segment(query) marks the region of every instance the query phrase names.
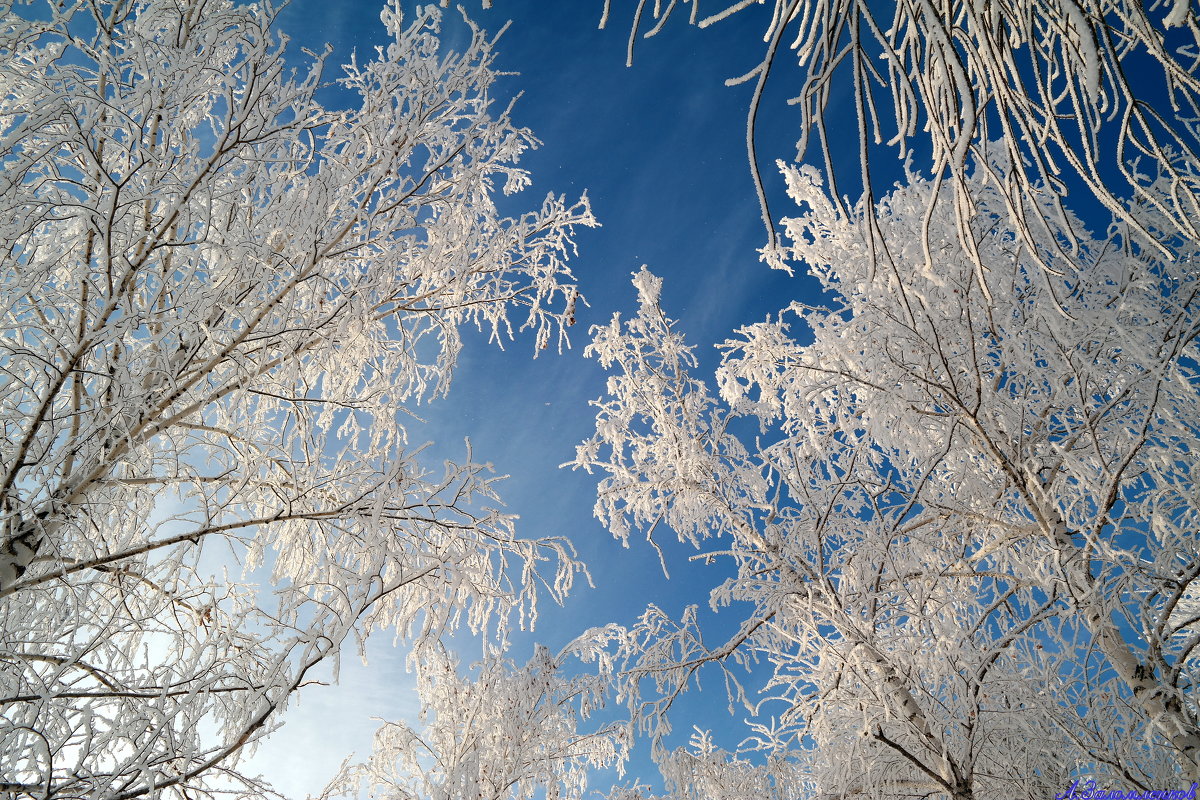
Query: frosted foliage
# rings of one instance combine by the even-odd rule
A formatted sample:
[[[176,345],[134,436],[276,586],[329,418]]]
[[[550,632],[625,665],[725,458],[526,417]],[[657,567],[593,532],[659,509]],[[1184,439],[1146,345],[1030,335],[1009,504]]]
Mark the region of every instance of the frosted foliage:
[[[1151,205],[1134,206],[1142,226],[1173,248],[1169,261],[1129,227],[1099,240],[1070,218],[1081,267],[1045,272],[1069,233],[1055,230],[1034,254],[1012,224],[1006,199],[979,173],[968,184],[976,209],[969,231],[986,270],[961,245],[953,188],[913,176],[874,206],[842,211],[828,201],[815,169],[787,169],[788,186],[802,213],[784,222],[790,259],[806,264],[835,299],[828,309],[793,305],[722,344],[715,394],[693,374],[696,357],[655,299],[642,290],[637,316],[596,328],[589,352],[614,371],[598,409],[596,434],[579,448],[575,465],[601,474],[596,514],[621,538],[665,523],[707,559],[729,562],[732,576],[711,590],[710,604],[741,621],[732,637],[709,644],[695,608],[677,617],[653,607],[632,627],[594,632],[624,667],[619,689],[641,729],[658,738],[670,731],[670,706],[702,670],[718,672],[747,719],[743,751],[723,759],[731,775],[748,750],[794,759],[822,797],[1051,797],[1064,791],[1073,769],[1086,769],[1102,784],[1144,790],[1197,781],[1200,731],[1196,701],[1200,506],[1196,495],[1200,310],[1196,246]],[[762,429],[752,449],[730,434],[730,422],[749,418]],[[1032,215],[1054,204],[1053,197],[1033,193],[1024,201]]]
[[[533,211],[512,219],[497,212],[494,195],[529,183],[517,160],[536,140],[490,101],[492,42],[473,26],[464,52],[447,53],[438,45],[439,12],[431,6],[403,22],[396,2],[381,14],[391,42],[368,61],[351,63],[338,80],[358,104],[346,111],[325,110],[314,97],[322,83],[320,58],[299,74],[285,68],[272,5],[204,0],[48,4],[37,22],[6,13],[0,24],[0,515],[0,792],[41,797],[196,797],[208,787],[254,790],[254,782],[236,772],[238,753],[274,727],[290,696],[349,639],[386,627],[419,644],[463,624],[502,636],[508,624],[530,622],[537,583],[561,597],[579,568],[566,541],[519,539],[497,500],[490,468],[472,458],[439,464],[412,441],[412,405],[445,392],[468,324],[499,342],[526,328],[539,349],[559,340],[577,296],[566,264],[574,226],[594,224],[586,203],[549,196]]]
[[[605,794],[606,800],[742,800],[746,798],[760,798],[764,800],[790,800],[813,795],[815,788],[807,779],[808,774],[799,762],[785,757],[768,758],[764,763],[756,763],[715,746],[710,732],[696,728],[689,745],[661,755],[659,760],[666,794],[654,795],[642,783],[614,788]]]
[[[574,674],[566,665],[570,650],[555,655],[539,646],[528,663],[519,667],[492,653],[464,675],[459,672],[456,659],[443,652],[426,652],[418,678],[425,724],[419,732],[401,723],[386,723],[377,731],[372,756],[361,765],[345,766],[319,799],[367,797],[416,798],[435,800],[525,798],[535,796],[566,800],[587,797],[588,771],[625,760],[629,742],[628,727],[620,723],[597,724],[585,733],[578,726],[601,707],[610,676],[603,666],[586,674]]]
[[[798,763],[784,758],[773,758],[760,765],[725,751],[714,744],[710,732],[696,729],[687,747],[678,748],[662,758],[661,769],[668,792],[668,797],[683,800],[738,800],[742,798],[760,798],[764,800],[783,800],[812,795],[814,788],[807,780]]]
[[[1019,164],[1019,169],[991,171],[990,180],[1012,212],[1033,192],[1049,186],[1053,192],[1027,216],[1014,212],[1013,229],[1032,250],[1036,241],[1052,235],[1067,237],[1055,263],[1074,258],[1075,231],[1068,228],[1060,198],[1083,189],[1130,225],[1141,224],[1124,199],[1151,204],[1194,240],[1200,237],[1200,135],[1196,111],[1200,104],[1200,78],[1196,71],[1200,18],[1189,0],[988,0],[921,0],[887,3],[845,0],[638,0],[631,19],[627,60],[632,64],[637,38],[657,35],[674,15],[704,28],[740,14],[763,26],[762,43],[747,42],[762,55],[749,57],[747,73],[728,82],[755,85],[748,113],[747,147],[767,230],[775,231],[755,156],[755,129],[768,77],[784,85],[797,112],[798,158],[821,159],[830,171],[858,162],[858,175],[841,174],[831,196],[879,192],[894,172],[890,167],[872,168],[912,157],[932,175],[945,175],[954,188],[961,244],[981,268],[987,265],[966,234],[975,211],[970,162]],[[610,22],[611,0],[604,0],[601,27]],[[924,261],[938,258],[932,240]],[[1160,178],[1170,186],[1166,192],[1153,187]],[[799,70],[780,67],[791,56]],[[767,251],[777,265],[778,251]]]

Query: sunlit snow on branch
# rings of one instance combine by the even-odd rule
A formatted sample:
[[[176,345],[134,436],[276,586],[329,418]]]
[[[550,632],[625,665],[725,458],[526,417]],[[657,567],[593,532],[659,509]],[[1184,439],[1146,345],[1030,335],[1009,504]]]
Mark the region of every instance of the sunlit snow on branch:
[[[464,52],[447,53],[438,42],[439,12],[431,6],[402,22],[398,2],[381,14],[391,42],[373,58],[348,65],[339,82],[359,100],[350,110],[324,109],[314,98],[323,81],[321,58],[297,74],[285,67],[272,3],[146,1],[48,3],[37,21],[6,12],[0,23],[0,427],[0,792],[10,797],[196,797],[209,790],[260,791],[255,781],[236,771],[240,752],[274,727],[291,696],[350,640],[385,626],[420,646],[463,624],[502,637],[509,624],[530,622],[538,583],[560,598],[581,568],[568,541],[520,539],[499,504],[490,467],[472,458],[437,465],[414,440],[409,405],[445,393],[461,346],[460,328],[474,324],[498,342],[527,329],[539,350],[559,340],[577,295],[567,264],[573,227],[594,224],[587,205],[551,195],[518,218],[499,215],[493,196],[529,183],[516,161],[536,140],[490,100],[492,41],[473,26]],[[261,565],[271,584],[253,589],[237,571]],[[212,573],[220,561],[235,565],[231,576]]]
[[[784,221],[789,258],[808,267],[835,299],[826,309],[794,304],[723,343],[716,395],[694,373],[697,362],[676,324],[661,310],[671,291],[645,270],[637,275],[638,313],[595,328],[589,352],[612,371],[592,438],[579,447],[575,465],[600,474],[596,515],[620,538],[667,527],[711,560],[726,560],[736,575],[711,589],[710,604],[741,620],[734,635],[709,643],[694,608],[675,618],[654,606],[632,627],[594,632],[621,664],[619,690],[639,728],[658,740],[671,731],[672,707],[701,670],[720,674],[748,726],[739,752],[722,755],[716,774],[732,780],[766,758],[786,759],[821,797],[1045,798],[1059,795],[1081,771],[1128,791],[1190,784],[1200,769],[1200,718],[1196,704],[1200,506],[1195,492],[1200,418],[1196,244],[1151,202],[1132,208],[1151,243],[1129,225],[1100,240],[1069,216],[1031,249],[985,168],[969,175],[973,253],[962,247],[954,187],[914,175],[877,203],[841,208],[829,202],[812,168],[787,168],[788,186],[802,213]],[[732,421],[756,418],[764,434],[750,446],[730,432]],[[659,750],[668,778],[697,757]],[[1034,192],[1022,200],[1032,214],[1053,208],[1054,196]],[[725,797],[672,777],[678,797]],[[1076,258],[1063,263],[1057,255],[1068,237],[1077,241]],[[765,683],[751,669],[758,658],[773,666]]]

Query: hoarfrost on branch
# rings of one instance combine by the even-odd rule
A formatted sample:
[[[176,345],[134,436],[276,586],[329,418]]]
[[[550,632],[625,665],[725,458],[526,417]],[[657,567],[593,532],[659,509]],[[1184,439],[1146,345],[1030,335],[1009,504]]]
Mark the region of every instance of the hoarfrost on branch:
[[[655,36],[686,6],[689,23],[703,28],[758,13],[763,29],[761,55],[744,74],[726,83],[754,85],[747,113],[746,148],[769,242],[765,255],[773,266],[783,266],[783,253],[760,170],[755,136],[769,78],[787,84],[788,101],[798,112],[797,159],[819,159],[830,181],[829,196],[847,212],[842,196],[867,195],[873,205],[895,178],[891,163],[909,163],[953,187],[960,244],[982,272],[988,264],[969,236],[977,209],[970,185],[985,173],[1013,219],[1012,228],[1043,269],[1066,270],[1079,245],[1064,198],[1086,194],[1149,240],[1149,231],[1127,201],[1151,206],[1191,239],[1200,239],[1200,136],[1195,109],[1200,108],[1200,76],[1196,72],[1200,19],[1189,0],[1142,3],[1135,0],[899,0],[890,4],[857,0],[637,0],[630,25],[627,62],[632,65],[637,38]],[[1060,236],[1049,260],[1036,244]],[[938,257],[931,238],[921,262],[931,265]],[[604,0],[600,27],[610,22],[612,0]],[[843,150],[847,130],[855,132],[852,153]],[[1035,192],[1043,199],[1032,210],[1024,202]],[[798,70],[781,64],[790,48]]]
[[[660,305],[661,281],[644,269],[634,279],[640,299],[637,315],[595,328],[588,352],[611,371],[592,438],[579,447],[575,466],[600,473],[596,514],[620,538],[665,525],[709,561],[727,560],[734,575],[711,590],[711,606],[740,620],[732,637],[709,644],[695,607],[676,617],[654,606],[632,627],[599,629],[591,635],[621,664],[617,688],[639,728],[658,742],[671,731],[671,707],[700,670],[717,671],[749,722],[742,751],[713,758],[702,790],[678,771],[705,748],[658,753],[680,796],[734,796],[757,781],[784,788],[804,784],[824,798],[932,795],[956,798],[1053,797],[1082,769],[1102,784],[1141,791],[1198,781],[1200,730],[1196,683],[1200,634],[1200,505],[1197,501],[1199,275],[1195,241],[1150,203],[1133,206],[1140,223],[1096,239],[1071,217],[1079,255],[1057,275],[1045,270],[1069,232],[1056,230],[1031,253],[1003,198],[980,168],[967,184],[978,211],[969,228],[987,271],[961,245],[952,187],[912,175],[877,204],[843,210],[829,202],[813,168],[786,168],[787,184],[803,213],[785,221],[789,257],[806,264],[835,299],[829,309],[793,304],[722,344],[715,393],[694,374],[698,359]],[[758,422],[754,447],[730,431],[739,418]],[[753,664],[765,658],[772,676],[750,684]],[[1042,192],[1025,200],[1044,209],[1056,200]],[[927,245],[938,255],[933,269],[923,269]],[[751,749],[765,752],[768,761],[741,761]]]
[[[381,13],[391,42],[368,60],[347,65],[337,83],[358,105],[337,111],[321,106],[323,56],[296,73],[285,64],[272,3],[116,1],[47,3],[42,19],[24,19],[7,10],[0,23],[0,427],[0,793],[34,797],[195,797],[207,791],[259,792],[263,787],[236,769],[241,751],[275,727],[291,696],[350,641],[389,627],[414,647],[414,660],[460,623],[502,637],[507,625],[530,622],[538,583],[560,598],[581,568],[566,540],[521,540],[498,503],[490,468],[471,457],[437,466],[416,441],[411,407],[446,392],[466,324],[482,328],[496,343],[528,329],[538,350],[560,341],[578,295],[566,265],[574,227],[594,225],[587,203],[551,196],[520,217],[499,214],[495,191],[514,192],[529,182],[516,162],[537,141],[492,100],[492,40],[473,27],[464,52],[446,53],[437,40],[441,14],[432,6],[403,21],[396,1]]]

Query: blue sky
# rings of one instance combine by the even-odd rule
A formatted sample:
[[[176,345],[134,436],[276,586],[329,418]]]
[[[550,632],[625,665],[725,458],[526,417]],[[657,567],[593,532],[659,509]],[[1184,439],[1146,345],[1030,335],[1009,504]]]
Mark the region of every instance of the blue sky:
[[[688,604],[707,606],[708,589],[720,580],[712,570],[685,561],[690,552],[662,541],[670,558],[671,581],[665,581],[654,549],[637,540],[624,550],[592,516],[596,476],[558,468],[592,431],[594,413],[587,403],[603,394],[605,374],[596,362],[582,358],[590,326],[636,310],[631,276],[643,263],[665,279],[664,307],[700,348],[702,374],[711,375],[717,356],[710,344],[813,290],[807,278],[770,270],[756,255],[765,238],[745,153],[745,114],[751,86],[725,88],[724,81],[756,65],[766,21],[758,8],[705,31],[687,25],[683,13],[653,39],[639,43],[634,68],[625,67],[625,50],[633,4],[615,3],[609,29],[597,30],[601,1],[497,0],[489,12],[473,1],[464,8],[489,33],[512,23],[498,45],[497,68],[518,73],[501,81],[497,101],[521,92],[513,117],[531,130],[545,143],[521,162],[533,175],[533,187],[514,198],[513,213],[537,205],[546,193],[587,194],[603,228],[579,231],[574,271],[589,307],[579,309],[570,351],[532,358],[532,337],[523,337],[501,351],[477,334],[468,339],[449,398],[417,411],[430,423],[425,435],[456,456],[469,436],[476,456],[509,476],[500,489],[524,536],[568,535],[590,567],[595,589],[579,583],[562,609],[543,603],[536,632],[515,640],[513,658],[524,661],[535,639],[556,648],[586,628],[612,621],[629,624],[651,601],[675,616]],[[339,688],[311,690],[287,715],[285,728],[263,747],[256,763],[290,797],[316,791],[349,751],[366,752],[374,726],[368,718],[412,715],[415,710],[411,678],[386,634],[373,643],[367,670],[348,655]],[[282,14],[280,28],[298,45],[319,51],[326,41],[335,47],[329,64],[344,63],[354,47],[363,58],[385,41],[376,0],[293,0]],[[780,90],[768,98],[759,133],[760,156],[776,217],[790,212],[773,160],[794,158],[795,133]],[[723,688],[716,679],[688,700],[717,725],[728,719]],[[447,46],[463,46],[467,30],[451,9],[442,35]],[[653,783],[657,776],[645,768],[644,747],[631,775]],[[691,732],[687,725],[677,732],[682,744]]]

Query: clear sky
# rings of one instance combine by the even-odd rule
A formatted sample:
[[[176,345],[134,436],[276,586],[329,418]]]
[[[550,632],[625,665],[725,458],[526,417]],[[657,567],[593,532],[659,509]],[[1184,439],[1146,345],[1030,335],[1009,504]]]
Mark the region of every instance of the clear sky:
[[[701,372],[710,376],[717,359],[711,343],[813,291],[807,278],[770,270],[756,256],[765,239],[745,154],[745,114],[751,86],[725,88],[723,80],[743,74],[757,63],[765,20],[756,8],[712,29],[696,30],[681,13],[656,38],[639,43],[634,68],[625,68],[625,45],[634,3],[615,0],[609,29],[597,30],[602,0],[497,0],[489,12],[477,0],[464,5],[471,17],[489,32],[513,22],[498,45],[498,68],[519,73],[502,81],[498,103],[521,91],[513,116],[545,143],[521,162],[532,172],[533,186],[514,199],[513,212],[536,206],[547,192],[589,196],[602,228],[580,231],[574,271],[590,307],[579,309],[570,351],[532,358],[532,337],[523,337],[502,352],[477,335],[467,342],[449,398],[421,410],[430,425],[426,435],[459,456],[463,437],[471,437],[476,457],[494,463],[498,473],[510,475],[500,489],[524,536],[567,535],[590,567],[596,588],[578,585],[564,608],[544,606],[534,635],[515,642],[513,658],[524,661],[534,640],[558,647],[586,628],[612,621],[628,624],[652,601],[675,616],[687,604],[707,605],[708,589],[721,580],[711,569],[687,563],[685,549],[667,547],[672,580],[665,581],[655,552],[643,542],[623,550],[592,516],[596,477],[559,468],[591,432],[594,414],[588,403],[602,394],[606,375],[596,362],[582,358],[590,326],[636,310],[631,276],[643,263],[665,279],[663,306],[700,348]],[[369,718],[409,715],[415,710],[411,679],[387,636],[380,637],[371,651],[371,665],[364,671],[348,656],[339,689],[310,689],[288,713],[285,727],[263,748],[257,762],[279,788],[295,798],[317,790],[350,750],[366,753],[374,727]],[[319,50],[328,41],[335,49],[330,64],[344,63],[353,47],[364,57],[385,40],[376,0],[293,0],[281,17],[281,28],[297,45]],[[759,137],[760,157],[777,218],[790,212],[773,160],[794,158],[796,133],[780,90],[766,100]],[[711,707],[715,725],[728,712],[720,681],[712,681],[689,702]],[[466,27],[451,9],[442,39],[451,47],[463,44]],[[655,781],[642,758],[632,777]],[[691,732],[678,730],[681,744]]]

